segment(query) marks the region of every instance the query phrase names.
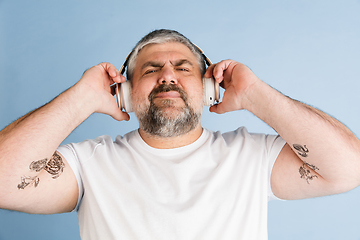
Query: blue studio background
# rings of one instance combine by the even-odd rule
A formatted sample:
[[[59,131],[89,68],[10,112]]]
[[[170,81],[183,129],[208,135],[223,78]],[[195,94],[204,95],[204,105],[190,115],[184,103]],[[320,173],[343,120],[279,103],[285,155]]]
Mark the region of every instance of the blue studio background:
[[[286,95],[312,105],[334,116],[345,124],[359,137],[360,133],[359,89],[360,61],[360,0],[329,1],[319,0],[301,0],[297,1],[281,0],[267,1],[263,0],[181,1],[142,0],[120,1],[104,0],[100,1],[70,0],[55,1],[3,0],[0,4],[0,129],[30,111],[44,104],[77,82],[86,69],[106,60],[119,68],[136,42],[149,31],[160,28],[168,28],[178,30],[202,48],[210,59],[214,62],[229,58],[245,63],[263,80]],[[293,201],[273,201],[269,203],[269,240],[337,239],[360,240],[360,188],[344,194],[314,199]],[[0,240],[27,239],[80,239],[76,213],[49,215],[32,215],[4,210],[0,210]],[[117,122],[107,115],[93,114],[66,139],[64,143],[75,142],[105,134],[116,136],[137,128],[138,124],[133,114],[130,122]],[[229,131],[243,125],[253,132],[275,133],[271,128],[246,111],[233,112],[222,115],[211,114],[204,108],[203,126],[213,130]]]

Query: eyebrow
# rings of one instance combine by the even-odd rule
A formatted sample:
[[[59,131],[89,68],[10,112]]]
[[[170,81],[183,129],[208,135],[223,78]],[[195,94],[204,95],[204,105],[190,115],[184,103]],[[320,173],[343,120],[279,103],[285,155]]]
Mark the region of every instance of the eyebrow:
[[[160,68],[164,66],[164,64],[159,62],[153,61],[147,61],[149,62],[145,62],[141,67],[141,71],[142,70],[147,67],[151,66],[152,67],[160,67]]]
[[[173,62],[169,62],[174,66],[180,66],[186,64],[190,64],[188,65],[193,66],[193,63],[186,59],[179,59],[181,60],[176,60]]]
[[[156,67],[161,68],[166,64],[156,61],[147,61],[149,62],[145,62],[141,67],[141,71],[142,70],[147,67],[151,66],[152,67]],[[188,65],[193,66],[193,63],[186,59],[179,59],[181,60],[170,61],[171,64],[176,67],[181,66],[185,64],[190,64]]]

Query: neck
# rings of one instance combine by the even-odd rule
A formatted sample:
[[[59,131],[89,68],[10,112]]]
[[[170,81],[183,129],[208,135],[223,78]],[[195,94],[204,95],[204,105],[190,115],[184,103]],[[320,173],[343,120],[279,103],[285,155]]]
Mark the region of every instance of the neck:
[[[143,140],[150,146],[154,148],[163,149],[179,148],[190,144],[196,141],[201,135],[203,130],[200,124],[196,128],[185,134],[179,135],[181,136],[171,137],[165,137],[155,136],[150,134],[139,128],[139,133]]]

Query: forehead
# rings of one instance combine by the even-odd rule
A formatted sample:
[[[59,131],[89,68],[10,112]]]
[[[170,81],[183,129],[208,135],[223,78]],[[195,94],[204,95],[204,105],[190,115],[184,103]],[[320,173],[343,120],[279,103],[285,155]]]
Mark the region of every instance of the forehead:
[[[195,55],[191,51],[188,47],[181,43],[175,42],[167,42],[169,43],[155,44],[150,44],[141,49],[138,55],[135,67],[136,68],[149,61],[160,61],[162,62],[174,60],[185,59],[191,62],[196,62],[197,60]]]

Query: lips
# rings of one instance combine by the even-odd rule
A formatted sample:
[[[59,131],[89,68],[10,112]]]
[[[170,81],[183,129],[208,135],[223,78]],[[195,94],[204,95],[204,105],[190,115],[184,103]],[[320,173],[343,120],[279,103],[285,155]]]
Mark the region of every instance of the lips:
[[[180,98],[181,96],[179,92],[175,91],[171,91],[167,92],[161,92],[157,94],[155,98]]]
[[[160,85],[155,88],[150,92],[149,97],[149,101],[152,103],[155,98],[162,99],[180,98],[184,100],[185,104],[187,101],[187,96],[185,92],[180,88],[176,85],[167,85],[163,84],[165,85]]]

